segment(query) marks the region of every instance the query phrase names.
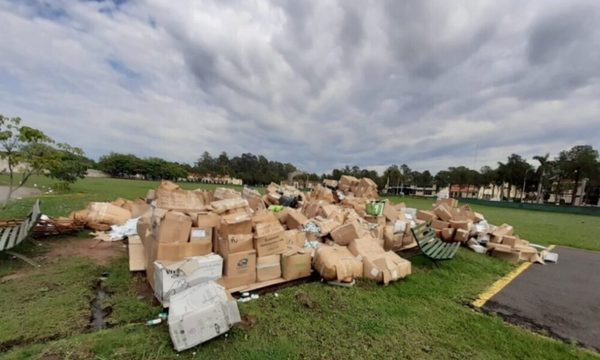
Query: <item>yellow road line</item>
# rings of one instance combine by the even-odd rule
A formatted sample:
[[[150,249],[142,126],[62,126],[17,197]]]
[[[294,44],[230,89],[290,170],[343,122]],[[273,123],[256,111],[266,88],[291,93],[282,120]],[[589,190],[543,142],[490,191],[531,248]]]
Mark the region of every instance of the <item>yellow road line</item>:
[[[479,295],[477,299],[472,303],[473,306],[479,308],[483,307],[486,302],[499,292],[518,276],[529,267],[533,263],[527,262],[522,264],[518,267],[502,278],[497,281],[493,284],[485,291]],[[547,250],[551,250],[555,247],[552,245],[547,248]]]

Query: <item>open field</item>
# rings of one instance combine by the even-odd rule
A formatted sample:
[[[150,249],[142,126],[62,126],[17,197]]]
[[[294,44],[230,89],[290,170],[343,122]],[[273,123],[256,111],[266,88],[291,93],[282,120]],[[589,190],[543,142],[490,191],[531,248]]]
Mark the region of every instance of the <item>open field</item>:
[[[385,287],[363,280],[350,289],[327,286],[317,282],[279,290],[278,297],[268,294],[255,301],[240,304],[240,311],[246,321],[227,335],[178,355],[173,351],[166,326],[147,327],[144,322],[155,317],[161,309],[148,293],[145,277],[128,273],[125,251],[120,243],[110,244],[111,255],[101,259],[84,257],[107,249],[89,246],[84,233],[78,238],[58,238],[27,242],[16,250],[43,263],[42,268],[36,269],[0,253],[0,311],[3,315],[0,330],[0,359],[60,358],[139,359],[233,358],[254,359],[277,358],[478,358],[493,359],[518,358],[558,359],[573,358],[598,358],[597,354],[567,343],[560,342],[505,323],[500,318],[473,310],[468,305],[477,295],[494,281],[515,267],[511,264],[462,249],[455,260],[443,264],[439,270],[420,257],[413,258],[413,276]],[[600,220],[595,217],[473,206],[493,223],[509,222],[522,237],[539,244],[557,244],[600,250]],[[44,211],[51,216],[63,215],[83,207],[90,200],[112,200],[118,196],[130,198],[141,196],[158,183],[115,179],[86,179],[74,185],[72,191],[62,194],[49,194],[42,197]],[[105,286],[111,296],[103,302],[113,310],[108,318],[110,328],[94,332],[89,331],[90,304],[98,277],[108,273]],[[27,212],[32,199],[17,200],[0,212],[0,218],[20,217]],[[407,205],[425,209],[431,207],[431,199],[391,199],[396,202],[405,201]],[[80,250],[61,257],[50,256],[73,248],[74,244],[85,244]],[[185,188],[196,188],[199,184],[185,184]],[[39,186],[46,179],[34,179]]]

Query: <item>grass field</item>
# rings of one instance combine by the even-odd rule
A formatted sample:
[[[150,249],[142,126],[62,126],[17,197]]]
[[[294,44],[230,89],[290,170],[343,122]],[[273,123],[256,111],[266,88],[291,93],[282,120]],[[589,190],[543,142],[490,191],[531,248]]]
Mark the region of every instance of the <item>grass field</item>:
[[[98,265],[83,257],[73,257],[57,262],[42,257],[51,247],[68,239],[57,238],[24,243],[17,251],[40,259],[44,266],[36,270],[0,253],[0,278],[8,276],[9,280],[0,280],[0,311],[2,318],[0,329],[0,359],[56,359],[60,358],[135,359],[237,358],[248,359],[285,358],[385,358],[440,359],[465,358],[488,359],[524,358],[539,359],[598,358],[597,354],[570,344],[557,341],[508,324],[497,317],[475,311],[467,305],[491,283],[515,267],[511,264],[462,249],[455,260],[443,264],[439,270],[420,257],[413,258],[413,275],[404,280],[384,287],[365,280],[348,289],[329,286],[316,282],[279,290],[278,297],[268,294],[255,301],[240,304],[241,315],[253,320],[219,338],[180,354],[173,352],[167,326],[147,327],[145,321],[155,317],[161,309],[147,297],[141,299],[139,289],[145,286],[145,277],[128,273],[126,257],[117,258],[106,265]],[[473,206],[493,223],[510,222],[522,237],[539,244],[559,244],[599,250],[600,219],[596,217]],[[112,179],[87,179],[77,183],[69,193],[42,195],[43,210],[51,216],[64,215],[85,205],[90,200],[112,200],[119,196],[129,198],[142,196],[157,183]],[[105,303],[112,308],[109,329],[93,332],[88,331],[93,286],[102,273],[109,273],[105,285],[111,295]],[[27,212],[32,199],[17,200],[0,212],[0,218],[18,217]],[[418,208],[430,208],[432,200],[392,198]],[[32,179],[43,185],[43,179]],[[187,188],[197,187],[190,183]]]

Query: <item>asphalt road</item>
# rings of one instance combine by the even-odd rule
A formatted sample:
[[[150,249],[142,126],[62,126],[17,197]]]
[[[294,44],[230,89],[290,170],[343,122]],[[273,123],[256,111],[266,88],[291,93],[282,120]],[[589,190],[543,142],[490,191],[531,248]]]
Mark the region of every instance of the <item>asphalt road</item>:
[[[42,193],[39,189],[33,188],[24,187],[17,189],[13,194],[11,198],[12,199],[16,199],[20,197],[26,197],[31,196],[38,195]],[[9,187],[7,186],[0,186],[0,204],[4,203],[9,191]]]
[[[508,321],[540,331],[544,331],[555,337],[568,341],[574,341],[584,346],[600,351],[600,252],[596,252],[557,246],[553,251],[559,254],[558,264],[536,265],[531,266],[484,305],[484,310],[496,312]]]

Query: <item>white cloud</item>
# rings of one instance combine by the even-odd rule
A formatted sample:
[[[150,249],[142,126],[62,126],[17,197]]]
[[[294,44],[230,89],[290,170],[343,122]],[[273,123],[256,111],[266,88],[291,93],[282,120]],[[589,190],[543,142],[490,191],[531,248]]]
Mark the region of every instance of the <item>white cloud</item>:
[[[529,157],[538,153],[554,152],[585,142],[599,148],[600,43],[600,5],[593,1],[470,2],[290,1],[178,1],[177,6],[166,0],[120,2],[32,1],[26,2],[0,1],[0,18],[4,31],[0,41],[0,113],[20,117],[60,140],[82,147],[93,157],[113,151],[192,162],[205,150],[233,154],[252,152],[318,172],[349,164],[380,169],[394,163],[435,171],[455,164],[476,167],[501,161],[513,151]]]

